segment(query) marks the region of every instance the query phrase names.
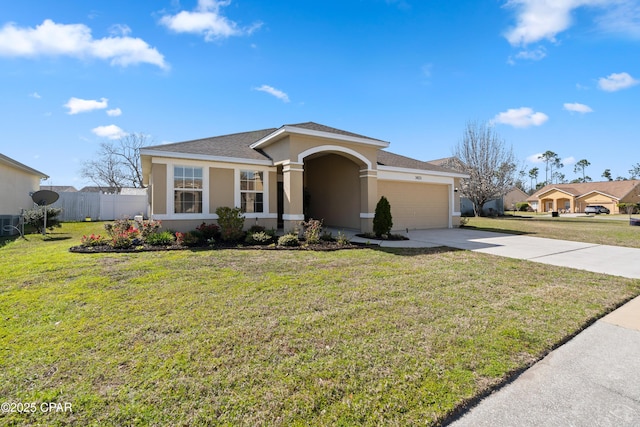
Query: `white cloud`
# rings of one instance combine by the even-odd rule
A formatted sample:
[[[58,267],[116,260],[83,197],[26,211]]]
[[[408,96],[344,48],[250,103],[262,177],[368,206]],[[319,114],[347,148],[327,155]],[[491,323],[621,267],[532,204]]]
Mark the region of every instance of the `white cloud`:
[[[88,112],[94,110],[107,108],[108,100],[102,97],[100,101],[94,100],[86,100],[73,97],[63,106],[69,109],[68,114],[72,115],[84,112]]]
[[[606,77],[600,78],[598,81],[599,88],[605,91],[612,92],[631,87],[639,83],[640,82],[624,71],[623,73],[613,73]]]
[[[431,63],[427,63],[429,64],[426,64],[421,67],[422,73],[424,77],[430,78],[432,75],[433,64]]]
[[[112,117],[116,117],[121,115],[122,113],[121,109],[119,108],[114,108],[116,109],[111,109],[106,111],[107,115]]]
[[[91,130],[96,135],[100,137],[104,137],[110,139],[118,139],[127,135],[128,134],[119,127],[115,125],[109,125],[105,126],[99,126]]]
[[[516,58],[529,60],[536,61],[543,59],[547,55],[545,46],[539,46],[535,49],[531,50],[524,50],[517,53]]]
[[[174,15],[168,15],[164,16],[160,19],[160,23],[176,33],[190,33],[203,35],[206,41],[208,41],[251,33],[259,28],[262,24],[258,23],[246,28],[240,28],[237,23],[227,18],[220,13],[221,8],[230,4],[231,0],[199,0],[195,11],[182,11]]]
[[[531,163],[537,164],[538,163],[543,163],[542,156],[543,153],[536,153],[527,157],[526,160]]]
[[[272,95],[286,103],[290,102],[288,95],[284,92],[273,87],[268,85],[262,85],[261,87],[255,88],[255,90],[265,92]]]
[[[640,38],[640,3],[634,0],[619,0],[614,3],[614,7],[606,11],[604,15],[596,18],[596,22],[601,30],[607,33],[620,34],[632,37],[636,39]]]
[[[588,106],[584,104],[576,103],[564,103],[563,106],[565,110],[574,112],[583,113],[589,113],[594,111]]]
[[[496,115],[492,121],[494,123],[498,123],[510,125],[514,127],[523,128],[531,126],[540,126],[548,120],[548,116],[541,112],[535,112],[530,108],[526,107],[522,107],[517,109],[509,109],[505,112],[502,112]]]
[[[575,157],[571,156],[570,156],[561,160],[561,163],[565,166],[567,166],[572,165],[576,163]]]
[[[613,10],[619,9],[621,4],[630,3],[634,0],[508,0],[505,6],[516,9],[517,19],[517,25],[506,32],[505,37],[511,45],[516,46],[529,44],[545,39],[554,42],[557,34],[566,30],[573,24],[572,13],[575,9],[587,6],[601,6],[607,9],[604,13],[609,14]]]
[[[83,24],[58,24],[48,19],[34,28],[21,28],[10,22],[0,29],[0,56],[18,57],[65,56],[80,58],[92,57],[110,61],[111,65],[127,66],[132,64],[147,63],[152,64],[164,69],[168,68],[163,55],[139,38],[113,36],[94,40],[90,28]]]
[[[28,95],[31,97],[37,99],[41,99],[41,95],[40,95],[36,92],[34,92]]]

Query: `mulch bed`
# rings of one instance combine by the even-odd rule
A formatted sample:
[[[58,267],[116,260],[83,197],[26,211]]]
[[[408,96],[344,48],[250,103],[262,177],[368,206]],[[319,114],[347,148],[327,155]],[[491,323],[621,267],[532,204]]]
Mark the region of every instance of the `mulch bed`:
[[[355,249],[361,249],[375,247],[380,245],[351,242],[347,244],[339,244],[336,242],[324,242],[306,245],[303,241],[300,246],[255,245],[249,245],[237,243],[223,244],[218,244],[211,246],[184,246],[180,245],[162,246],[142,245],[129,248],[114,248],[108,245],[103,245],[86,247],[82,246],[74,246],[69,248],[69,252],[90,254],[93,253],[130,253],[179,250],[217,250],[226,249],[249,250],[287,250],[310,251],[331,251]]]

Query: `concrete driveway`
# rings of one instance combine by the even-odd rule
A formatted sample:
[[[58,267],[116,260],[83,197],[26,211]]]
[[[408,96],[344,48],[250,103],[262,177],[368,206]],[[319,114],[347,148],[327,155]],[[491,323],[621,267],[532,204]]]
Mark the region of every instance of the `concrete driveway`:
[[[409,241],[380,241],[382,247],[425,247],[446,246],[507,257],[528,260],[552,265],[568,267],[589,271],[631,278],[640,278],[640,249],[577,242],[536,237],[524,235],[514,235],[461,228],[452,229],[414,230],[408,232]],[[352,241],[366,241],[356,237]]]

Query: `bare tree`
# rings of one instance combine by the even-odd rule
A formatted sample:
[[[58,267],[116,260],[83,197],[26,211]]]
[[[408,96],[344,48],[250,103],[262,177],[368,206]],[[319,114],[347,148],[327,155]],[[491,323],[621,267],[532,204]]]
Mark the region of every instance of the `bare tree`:
[[[462,139],[454,149],[454,156],[462,163],[465,173],[469,174],[470,178],[464,180],[461,184],[461,194],[469,199],[474,204],[474,211],[476,215],[482,214],[482,207],[488,201],[503,196],[513,187],[517,164],[511,147],[507,149],[503,141],[492,126],[485,123],[473,122],[468,122],[465,129]]]
[[[148,144],[147,136],[141,133],[134,133],[125,135],[115,142],[105,141],[100,144],[100,148],[94,160],[85,161],[80,172],[82,176],[90,180],[100,187],[108,187],[116,189],[118,192],[124,187],[132,187],[139,188],[143,187],[142,169],[140,159],[140,149]]]

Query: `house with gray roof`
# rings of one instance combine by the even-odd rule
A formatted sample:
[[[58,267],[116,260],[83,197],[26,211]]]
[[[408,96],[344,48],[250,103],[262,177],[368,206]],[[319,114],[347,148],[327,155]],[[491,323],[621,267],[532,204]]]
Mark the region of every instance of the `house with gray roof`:
[[[460,219],[460,198],[455,190],[466,175],[454,170],[389,152],[389,142],[311,122],[142,148],[140,152],[145,185],[149,186],[151,218],[165,221],[166,227],[176,230],[189,230],[204,222],[214,222],[217,218],[215,209],[224,206],[242,208],[246,227],[256,224],[271,228],[295,229],[304,218],[322,219],[325,226],[371,231],[376,204],[382,195],[390,201],[394,230],[457,227]]]

